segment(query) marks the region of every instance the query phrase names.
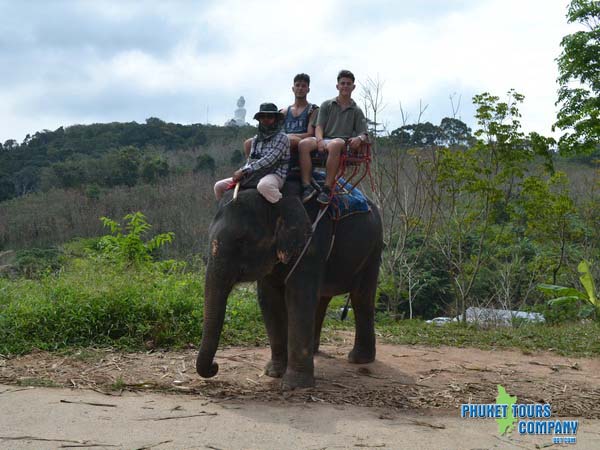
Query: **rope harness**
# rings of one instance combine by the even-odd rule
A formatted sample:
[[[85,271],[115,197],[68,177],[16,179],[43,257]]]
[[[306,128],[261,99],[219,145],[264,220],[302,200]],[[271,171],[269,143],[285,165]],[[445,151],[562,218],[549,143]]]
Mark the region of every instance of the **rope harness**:
[[[353,150],[347,140],[345,151],[340,154],[340,165],[338,170],[338,174],[335,179],[336,184],[341,177],[345,178],[345,183],[341,184],[340,189],[345,188],[347,184],[352,186],[349,191],[350,193],[368,174],[372,190],[376,190],[374,184],[370,168],[372,157],[371,146],[370,142],[364,142],[358,150]],[[347,178],[345,172],[348,167],[352,167],[352,171]]]
[[[284,284],[286,284],[301,260],[309,246],[312,240],[312,237],[321,218],[326,214],[327,208],[321,208],[316,218],[311,227],[311,234],[306,243],[303,249],[297,259],[292,268],[284,280]]]
[[[339,185],[339,190],[344,189],[348,185],[353,186],[347,191],[350,192],[368,175],[372,189],[374,190],[374,184],[370,169],[370,165],[372,160],[371,145],[368,141],[363,143],[358,150],[353,150],[350,146],[347,140],[345,150],[341,153],[339,169],[334,182],[334,186]],[[289,273],[284,280],[284,284],[286,284],[298,265],[312,241],[312,237],[321,219],[327,211],[328,207],[322,207],[312,225],[312,232],[304,247]],[[326,259],[327,261],[331,254],[335,240],[335,232],[334,230]],[[349,177],[345,177],[345,172],[348,167],[353,167],[352,171]],[[332,199],[335,194],[335,189],[331,189],[329,196],[330,204]],[[347,315],[348,304],[348,300],[344,309]],[[338,182],[341,178],[345,179],[343,183]]]

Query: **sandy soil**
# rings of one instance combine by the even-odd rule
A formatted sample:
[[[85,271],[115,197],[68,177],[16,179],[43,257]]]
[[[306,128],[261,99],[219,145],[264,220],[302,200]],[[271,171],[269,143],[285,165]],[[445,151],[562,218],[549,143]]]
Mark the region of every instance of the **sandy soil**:
[[[463,403],[494,403],[499,383],[521,403],[551,403],[553,418],[580,419],[576,448],[600,448],[600,359],[564,358],[550,353],[524,354],[519,351],[489,351],[443,347],[379,345],[375,363],[359,366],[346,362],[351,340],[350,334],[342,344],[325,346],[316,359],[317,386],[313,389],[281,392],[278,381],[262,375],[262,368],[270,355],[268,348],[226,348],[216,353],[221,372],[209,381],[198,377],[194,370],[195,350],[176,352],[119,353],[103,350],[87,350],[68,356],[39,352],[12,359],[0,358],[0,448],[65,448],[69,447],[120,448],[311,448],[538,448],[552,444],[549,436],[525,436],[514,433],[509,437],[500,437],[494,419],[468,420],[460,419],[459,406]]]

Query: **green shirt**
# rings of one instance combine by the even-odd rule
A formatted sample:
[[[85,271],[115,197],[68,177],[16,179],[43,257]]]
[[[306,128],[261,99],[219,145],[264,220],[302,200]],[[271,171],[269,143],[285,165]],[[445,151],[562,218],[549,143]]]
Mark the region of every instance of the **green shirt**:
[[[362,111],[352,99],[351,105],[343,111],[337,101],[337,98],[333,98],[322,103],[318,113],[317,124],[323,128],[323,138],[331,139],[332,138],[340,138],[347,139],[367,132],[366,121]]]

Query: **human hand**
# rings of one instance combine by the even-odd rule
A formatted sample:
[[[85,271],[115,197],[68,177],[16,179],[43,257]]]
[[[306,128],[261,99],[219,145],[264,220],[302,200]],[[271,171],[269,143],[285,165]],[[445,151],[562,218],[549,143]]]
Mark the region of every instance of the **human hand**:
[[[322,153],[323,152],[325,151],[325,144],[323,140],[321,139],[317,139],[317,150]]]
[[[242,170],[240,169],[239,169],[235,171],[232,177],[233,181],[240,181],[243,177],[244,175]]]
[[[360,149],[361,146],[363,141],[359,138],[361,137],[354,137],[348,140],[351,149],[356,150]]]

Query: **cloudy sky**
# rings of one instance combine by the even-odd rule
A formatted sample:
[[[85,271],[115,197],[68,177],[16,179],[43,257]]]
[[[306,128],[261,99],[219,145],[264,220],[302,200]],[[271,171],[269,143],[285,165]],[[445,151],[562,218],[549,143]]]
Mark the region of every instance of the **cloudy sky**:
[[[22,141],[26,134],[76,124],[118,121],[143,121],[150,116],[177,123],[208,123],[221,125],[232,117],[239,95],[245,96],[248,122],[262,101],[272,101],[281,106],[292,102],[291,87],[294,74],[306,71],[312,78],[309,100],[318,103],[335,95],[336,73],[344,67],[355,72],[358,84],[370,78],[382,81],[385,108],[381,116],[390,131],[402,125],[400,104],[411,123],[416,121],[421,106],[429,105],[420,119],[438,124],[443,117],[452,115],[451,95],[455,106],[461,101],[457,117],[474,126],[471,96],[486,91],[502,97],[510,87],[527,96],[521,110],[524,130],[548,134],[556,112],[556,62],[561,38],[575,29],[566,23],[567,0],[187,0],[0,0],[0,142],[10,138]],[[358,85],[354,97],[361,96]]]

